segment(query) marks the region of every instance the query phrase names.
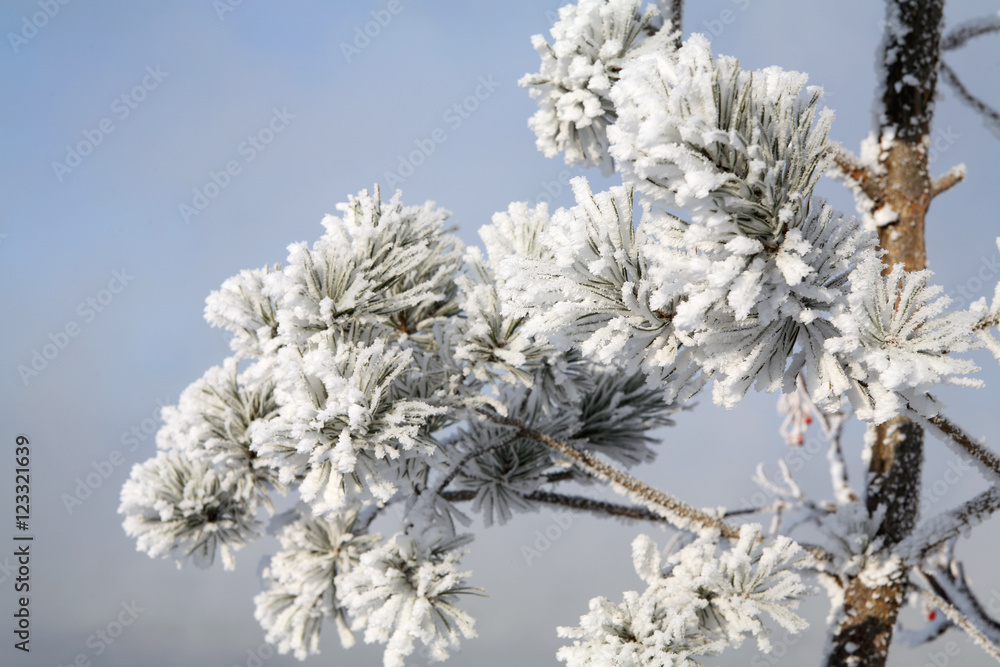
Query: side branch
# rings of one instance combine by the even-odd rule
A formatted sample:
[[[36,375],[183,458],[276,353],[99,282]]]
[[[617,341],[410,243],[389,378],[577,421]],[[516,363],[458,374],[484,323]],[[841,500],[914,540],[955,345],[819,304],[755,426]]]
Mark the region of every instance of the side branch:
[[[593,499],[582,496],[565,495],[546,491],[539,490],[521,496],[527,500],[563,506],[573,509],[629,519],[659,522],[667,522],[664,517],[643,507],[621,505]]]
[[[995,15],[971,20],[958,25],[951,30],[942,38],[941,47],[943,51],[952,50],[964,45],[967,41],[975,37],[992,32],[1000,32],[1000,16]]]
[[[936,197],[963,180],[966,174],[965,166],[960,164],[952,168],[946,173],[932,181],[930,197],[932,198]]]
[[[444,490],[468,462],[475,458],[510,445],[517,441],[518,435],[506,440],[468,453],[457,463],[443,480],[438,485],[434,492],[437,495],[441,495]]]
[[[480,408],[478,412],[495,423],[519,429],[520,434],[545,445],[564,455],[586,472],[609,483],[616,491],[639,502],[681,530],[694,531],[700,528],[709,528],[717,530],[728,539],[738,539],[739,530],[718,518],[684,503],[661,491],[650,486],[597,458],[588,452],[580,450],[544,434],[529,428],[521,422],[502,416],[491,409]]]
[[[972,591],[965,576],[964,569],[959,561],[952,559],[948,564],[937,567],[924,568],[920,571],[935,592],[952,604],[965,616],[981,629],[983,633],[988,635],[991,643],[995,645],[1000,645],[1000,624],[988,614],[982,603]]]
[[[967,533],[972,527],[981,523],[1000,508],[1000,486],[994,485],[955,509],[939,514],[923,524],[895,547],[894,552],[909,566],[918,565],[931,551],[950,540]]]
[[[921,589],[920,593],[936,607],[944,613],[948,620],[964,630],[986,653],[995,659],[1000,661],[1000,651],[993,639],[988,636],[942,595],[938,591],[943,591],[938,583],[930,575],[924,574],[930,584],[930,589]]]
[[[920,421],[946,443],[951,443],[958,446],[962,451],[972,457],[988,481],[995,484],[1000,482],[1000,457],[966,433],[960,427],[941,415],[928,418],[921,415],[910,408],[909,411],[913,419]]]
[[[877,204],[881,198],[884,187],[877,177],[851,153],[842,149],[833,152],[833,160],[838,170],[847,178],[855,183],[867,197]]]
[[[636,520],[643,520],[662,523],[667,521],[664,517],[643,507],[622,505],[592,499],[581,496],[574,496],[538,490],[527,494],[521,494],[522,498],[531,501],[563,506],[575,510]],[[474,500],[477,494],[476,490],[467,489],[463,490],[443,491],[438,495],[451,502],[465,502]]]

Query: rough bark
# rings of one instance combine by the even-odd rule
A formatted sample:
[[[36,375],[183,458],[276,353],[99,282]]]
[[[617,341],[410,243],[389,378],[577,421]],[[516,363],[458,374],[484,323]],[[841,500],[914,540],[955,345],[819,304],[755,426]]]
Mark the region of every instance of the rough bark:
[[[684,0],[672,0],[671,3],[670,19],[674,30],[679,31],[683,30],[683,4]],[[680,48],[683,41],[679,33],[675,41],[675,48]]]
[[[899,215],[896,221],[879,229],[881,247],[887,251],[882,260],[889,266],[901,262],[909,272],[926,268],[924,221],[933,194],[928,168],[927,139],[933,114],[944,0],[887,0],[887,35],[882,56],[884,84],[879,134],[887,148],[880,158],[880,169],[856,179],[879,208],[888,206]],[[882,508],[885,514],[879,531],[886,549],[907,537],[916,526],[923,455],[923,430],[907,418],[900,416],[875,428],[870,460],[866,501],[870,513]],[[847,581],[842,620],[836,629],[828,662],[829,667],[845,665],[879,667],[885,664],[905,586],[903,571],[892,581],[871,587],[858,576]]]

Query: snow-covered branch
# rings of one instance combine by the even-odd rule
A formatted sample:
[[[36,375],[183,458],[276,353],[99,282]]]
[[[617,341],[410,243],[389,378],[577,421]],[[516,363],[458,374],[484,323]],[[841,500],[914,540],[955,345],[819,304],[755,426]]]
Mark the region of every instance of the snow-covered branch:
[[[976,644],[995,660],[1000,661],[1000,628],[993,620],[978,612],[981,608],[975,600],[969,596],[954,582],[949,582],[930,573],[921,571],[929,588],[921,590],[921,594],[927,598],[931,605],[940,610],[951,623],[965,631]]]
[[[608,483],[620,493],[659,514],[677,528],[688,531],[698,531],[707,528],[717,530],[725,537],[735,539],[739,534],[738,530],[715,516],[688,505],[608,464],[586,451],[574,448],[547,435],[529,428],[523,423],[501,415],[490,408],[480,408],[479,413],[495,423],[517,428],[520,434],[545,445],[565,456],[587,473]]]
[[[974,526],[978,525],[988,518],[1000,508],[1000,485],[994,485],[952,510],[944,512],[924,522],[905,539],[894,548],[894,552],[898,555],[909,565],[919,564],[933,549],[958,536],[968,534]]]
[[[920,422],[953,450],[964,456],[968,455],[975,463],[985,478],[992,484],[1000,484],[1000,457],[985,446],[984,438],[978,441],[968,434],[960,427],[941,414],[925,417],[916,411],[909,410],[910,415],[916,420]]]
[[[970,20],[957,25],[950,29],[941,39],[941,50],[946,51],[959,48],[972,38],[993,32],[1000,32],[1000,14],[994,14]]]
[[[853,186],[858,188],[872,202],[871,209],[876,209],[880,200],[884,186],[883,179],[879,176],[885,176],[877,171],[876,166],[863,162],[846,149],[838,148],[833,153],[833,163],[830,169],[835,174],[847,179]]]
[[[932,181],[931,186],[931,197],[933,198],[945,192],[964,180],[966,173],[966,168],[962,163],[953,167],[943,174]]]

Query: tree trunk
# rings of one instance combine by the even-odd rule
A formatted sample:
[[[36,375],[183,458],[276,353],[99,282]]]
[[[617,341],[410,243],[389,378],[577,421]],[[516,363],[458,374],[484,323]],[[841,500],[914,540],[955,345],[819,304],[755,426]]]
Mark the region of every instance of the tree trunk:
[[[944,0],[888,0],[882,71],[884,85],[883,108],[879,121],[883,152],[879,159],[880,169],[862,174],[859,183],[874,202],[874,210],[889,206],[899,219],[879,229],[881,247],[887,251],[882,260],[889,266],[901,262],[909,272],[926,268],[924,224],[932,193],[927,148],[936,84]],[[917,522],[923,453],[923,429],[902,416],[874,428],[866,496],[867,510],[872,514],[881,508],[885,513],[879,531],[886,551],[911,533]],[[871,588],[857,576],[846,583],[843,615],[833,638],[827,666],[884,666],[905,587],[905,572],[900,572],[889,581]]]

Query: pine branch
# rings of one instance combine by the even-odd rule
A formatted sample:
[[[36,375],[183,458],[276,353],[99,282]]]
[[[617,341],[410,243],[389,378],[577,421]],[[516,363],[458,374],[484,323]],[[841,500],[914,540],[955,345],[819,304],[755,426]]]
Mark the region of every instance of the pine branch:
[[[869,168],[861,163],[851,152],[844,149],[838,149],[833,154],[834,165],[845,177],[857,184],[865,195],[875,203],[874,208],[878,208],[884,189],[884,184]]]
[[[562,481],[571,480],[575,478],[575,472],[571,469],[569,470],[564,470],[545,474],[545,479],[547,483],[554,483]]]
[[[921,415],[916,411],[908,407],[908,411],[913,419],[921,422],[935,433],[942,441],[956,445],[965,453],[972,457],[985,477],[992,483],[1000,483],[1000,458],[994,452],[975,440],[957,425],[940,414],[932,417],[926,417]]]
[[[932,199],[953,187],[964,179],[966,174],[965,166],[961,164],[953,167],[945,173],[932,181],[930,195]]]
[[[593,499],[582,496],[567,495],[539,490],[521,496],[527,500],[558,505],[581,511],[585,511],[630,519],[663,522],[668,521],[662,516],[644,507],[620,505]]]
[[[988,636],[960,611],[942,594],[944,591],[935,579],[928,574],[923,573],[932,589],[923,589],[919,591],[953,623],[964,630],[985,652],[996,660],[1000,661],[1000,647],[996,639]]]
[[[926,567],[920,570],[936,593],[961,610],[966,617],[972,619],[986,634],[990,635],[991,644],[1000,644],[1000,624],[988,614],[983,605],[972,591],[965,576],[964,569],[961,563],[956,559],[952,559],[945,567],[934,567],[932,572]]]
[[[943,51],[952,50],[964,45],[967,41],[975,37],[992,32],[1000,32],[1000,15],[991,15],[962,23],[952,29],[942,38],[941,47]]]
[[[440,496],[444,490],[448,485],[459,473],[466,463],[478,457],[501,448],[509,446],[518,440],[520,436],[515,436],[502,442],[480,448],[468,453],[457,463],[443,480],[438,485],[433,493]]]
[[[527,494],[521,494],[522,498],[531,501],[558,505],[581,511],[636,520],[643,520],[657,522],[667,522],[666,518],[644,507],[621,505],[579,496],[568,495],[538,490]],[[443,491],[439,494],[445,499],[451,502],[464,502],[473,500],[477,493],[473,490],[457,490],[455,491]]]
[[[567,457],[586,472],[609,483],[616,491],[639,502],[664,518],[674,526],[682,530],[695,532],[701,527],[717,530],[728,539],[738,539],[739,530],[718,518],[684,503],[663,492],[644,483],[587,452],[575,448],[537,431],[516,420],[502,416],[491,409],[480,408],[478,412],[495,423],[519,429],[520,435],[546,445]]]
[[[995,485],[954,509],[940,514],[925,522],[894,548],[894,553],[902,558],[906,565],[917,565],[933,550],[950,540],[967,533],[974,526],[980,523],[1000,509],[1000,486]]]
[[[538,490],[521,496],[527,500],[558,505],[581,511],[636,520],[671,523],[669,519],[644,507],[620,505],[584,497],[560,494]],[[803,543],[799,543],[803,550],[812,556],[815,561],[812,565],[819,571],[824,571],[823,564],[833,562],[833,556],[821,546]],[[451,502],[472,501],[477,493],[471,490],[443,491],[440,496]],[[727,512],[724,516],[731,516],[769,510],[767,508],[752,508]]]

